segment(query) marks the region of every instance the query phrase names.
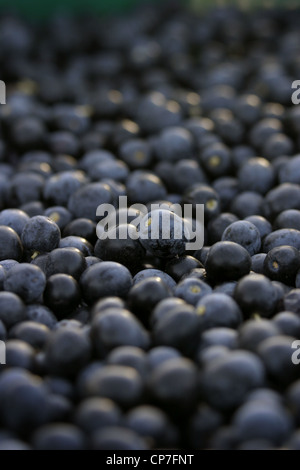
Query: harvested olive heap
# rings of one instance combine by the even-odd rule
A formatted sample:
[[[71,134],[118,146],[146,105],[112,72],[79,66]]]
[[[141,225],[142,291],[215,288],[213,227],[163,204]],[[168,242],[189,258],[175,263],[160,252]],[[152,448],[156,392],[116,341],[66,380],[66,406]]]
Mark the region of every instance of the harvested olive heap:
[[[234,10],[214,10],[202,16],[173,7],[143,7],[127,16],[103,18],[57,15],[40,25],[9,15],[0,16],[0,78],[6,83],[7,105],[0,105],[0,339],[6,347],[6,364],[0,365],[0,449],[245,449],[300,448],[300,356],[298,340],[300,336],[300,155],[300,107],[292,103],[292,82],[300,78],[300,11],[241,12]],[[183,252],[181,240],[99,239],[96,234],[98,205],[111,203],[118,209],[118,196],[128,196],[128,204],[162,202],[165,212],[173,204],[205,204],[205,241],[203,249]],[[125,230],[132,230],[131,213]]]

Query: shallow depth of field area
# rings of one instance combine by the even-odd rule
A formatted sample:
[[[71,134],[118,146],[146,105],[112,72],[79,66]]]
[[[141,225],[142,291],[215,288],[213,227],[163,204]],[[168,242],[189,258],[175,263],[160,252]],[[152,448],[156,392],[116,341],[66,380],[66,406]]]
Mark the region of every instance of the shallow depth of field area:
[[[38,20],[32,8],[26,15],[0,10],[0,450],[53,450],[256,449],[300,449],[300,8],[243,9],[238,7],[186,8],[180,4],[156,2],[111,14],[56,10]],[[113,208],[114,222],[106,232],[99,206]],[[175,214],[174,206],[191,208],[191,216]],[[160,223],[168,216],[169,236],[164,238]],[[204,236],[203,246],[194,250],[188,243]],[[149,234],[154,226],[157,237],[138,237],[137,233]],[[204,226],[197,216],[200,205],[204,210]],[[120,209],[120,196],[128,198],[125,208]],[[188,238],[186,227],[195,234]]]

